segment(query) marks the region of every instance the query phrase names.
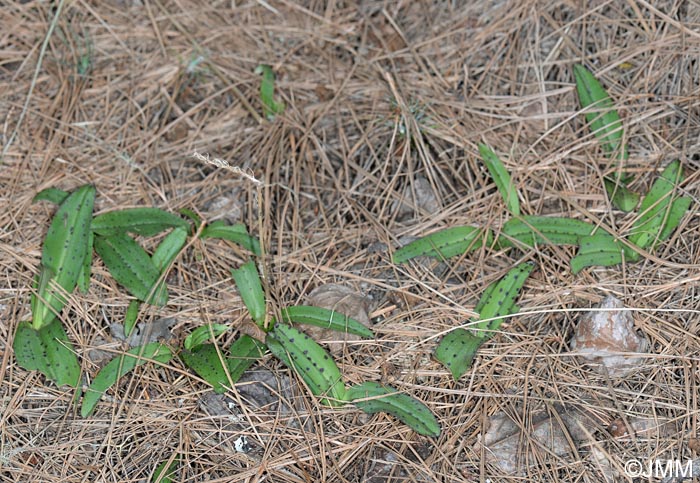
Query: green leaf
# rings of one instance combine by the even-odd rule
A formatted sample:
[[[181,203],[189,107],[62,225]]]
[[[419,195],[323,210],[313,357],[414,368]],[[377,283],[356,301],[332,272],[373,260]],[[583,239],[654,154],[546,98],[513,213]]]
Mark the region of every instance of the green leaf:
[[[108,237],[95,236],[95,249],[106,265],[113,277],[130,292],[133,296],[142,301],[156,305],[166,305],[168,297],[167,290],[163,285],[163,290],[153,290],[154,286],[159,279],[160,273],[153,263],[151,258],[135,240],[124,234],[119,234]]]
[[[168,347],[158,342],[154,342],[145,345],[133,348],[126,353],[114,358],[101,369],[95,377],[85,393],[81,410],[82,417],[88,417],[93,411],[103,394],[123,376],[135,368],[147,362],[152,361],[159,362],[164,364],[170,361],[172,357],[172,353]]]
[[[457,328],[445,335],[435,350],[435,358],[449,369],[455,381],[457,380],[469,370],[480,346],[488,340],[489,338],[476,335],[469,331],[461,328]]]
[[[18,364],[26,370],[37,370],[60,386],[67,385],[77,388],[80,378],[80,367],[72,345],[59,319],[55,319],[37,331],[27,322],[20,322],[14,337],[13,348]]]
[[[132,300],[129,304],[126,311],[124,322],[124,336],[129,337],[134,328],[137,321],[140,305],[140,301],[136,300]]]
[[[180,462],[180,456],[176,455],[172,462],[168,465],[168,460],[163,461],[156,469],[151,480],[152,483],[172,483],[175,473],[176,472]]]
[[[232,382],[237,382],[248,368],[249,368],[264,355],[266,348],[265,344],[245,334],[239,337],[229,348],[230,356],[226,360],[229,372]]]
[[[281,310],[281,320],[285,322],[291,322],[315,326],[342,332],[351,333],[366,338],[373,338],[374,334],[370,329],[358,321],[347,316],[339,312],[318,307],[308,306],[292,306]]]
[[[502,235],[499,239],[499,244],[504,247],[513,246],[512,240],[516,240],[523,244],[531,247],[537,244],[570,245],[577,245],[580,237],[589,235],[595,231],[596,227],[588,222],[568,218],[537,216],[523,216],[509,219],[502,227]]]
[[[190,351],[195,350],[201,345],[211,339],[217,337],[225,332],[229,329],[229,326],[221,324],[208,324],[208,325],[199,327],[186,337],[184,344],[185,349]]]
[[[104,236],[110,236],[122,234],[129,232],[139,234],[145,236],[151,236],[159,233],[169,228],[181,228],[185,230],[189,229],[188,223],[183,219],[173,214],[157,208],[132,208],[109,212],[95,217],[92,224],[92,230],[97,234]]]
[[[70,193],[59,189],[51,187],[41,191],[33,198],[32,202],[36,202],[44,200],[50,202],[54,204],[59,205],[68,197]]]
[[[495,331],[499,329],[505,316],[519,312],[519,308],[515,305],[515,301],[521,288],[534,268],[534,264],[528,263],[523,263],[510,270],[504,277],[490,285],[484,292],[475,310],[480,314],[475,327],[479,332],[473,332],[458,328],[445,335],[435,350],[435,358],[444,364],[451,372],[456,381],[471,367],[472,360],[481,344],[493,336]]]
[[[257,268],[253,260],[250,260],[237,269],[232,269],[231,272],[241,297],[249,312],[252,318],[261,328],[265,320],[266,312],[266,307],[265,298]]]
[[[255,69],[255,74],[262,74],[262,77],[260,89],[260,96],[263,107],[264,116],[269,120],[273,120],[276,114],[280,114],[284,111],[285,107],[284,103],[275,101],[274,96],[274,89],[275,75],[270,66],[262,64]]]
[[[515,302],[520,290],[536,265],[529,263],[522,263],[513,268],[502,278],[494,283],[485,291],[476,307],[476,311],[480,314],[479,320],[484,321],[477,324],[474,328],[491,331],[477,334],[483,336],[490,337],[494,331],[498,330],[503,320],[501,317],[512,314],[517,312]]]
[[[672,204],[663,228],[658,238],[658,243],[669,238],[671,234],[679,225],[681,220],[689,209],[693,199],[689,197],[681,197],[675,199]]]
[[[466,253],[491,244],[493,240],[492,231],[470,226],[457,226],[438,231],[409,243],[394,252],[392,258],[395,263],[401,263],[419,256],[426,256],[443,259]]]
[[[623,246],[616,238],[609,234],[604,232],[599,232],[594,235],[581,238],[579,250],[577,254],[570,262],[572,273],[577,274],[584,268],[591,266],[610,266],[622,263],[623,259]],[[630,251],[632,262],[637,254],[631,255]]]
[[[183,208],[179,210],[179,213],[188,218],[194,223],[195,232],[199,230],[202,222],[200,216],[192,210],[187,208]]]
[[[42,267],[37,294],[32,296],[33,328],[38,329],[52,321],[65,305],[66,301],[65,295],[73,292],[80,276],[88,249],[90,226],[95,196],[95,188],[89,184],[77,189],[64,200],[54,217],[44,240],[42,255]]]
[[[662,173],[661,177],[656,180],[647,194],[642,201],[639,216],[632,227],[629,241],[643,249],[652,248],[669,236],[677,226],[690,205],[690,200],[683,198],[677,198],[674,202],[674,194],[684,177],[681,166],[680,161],[676,160],[668,165]]]
[[[518,194],[516,189],[511,180],[510,175],[499,158],[489,147],[484,144],[479,144],[479,151],[485,164],[501,195],[504,199],[509,210],[514,216],[520,216],[520,208]]]
[[[604,180],[605,189],[614,207],[626,212],[630,212],[638,205],[640,196],[636,193],[628,189],[621,181],[619,182],[609,177],[605,177]]]
[[[586,110],[586,119],[606,154],[623,161],[628,159],[628,152],[627,147],[623,142],[624,133],[622,123],[612,101],[603,87],[591,72],[581,65],[574,65],[574,74],[579,100],[583,109]],[[621,176],[606,177],[604,181],[605,187],[613,205],[617,208],[624,211],[632,211],[638,203],[639,195],[628,189],[625,184],[626,174],[621,172]]]
[[[430,410],[420,401],[405,394],[397,392],[393,387],[383,386],[375,382],[368,381],[349,388],[347,392],[347,398],[357,407],[367,413],[372,414],[379,412],[385,412],[394,416],[406,424],[419,434],[432,437],[438,437],[442,431],[437,420]]]
[[[187,230],[183,228],[176,228],[162,240],[152,255],[152,261],[155,267],[161,272],[167,268],[177,256],[185,245],[187,238]]]
[[[320,403],[329,406],[336,406],[344,404],[346,397],[346,389],[339,370],[333,359],[322,347],[306,334],[290,326],[278,322],[267,335],[265,343],[272,353],[288,367],[296,372],[303,380],[314,396],[321,396]]]
[[[93,259],[94,241],[94,233],[90,230],[88,235],[88,239],[86,255],[83,262],[82,269],[79,274],[77,285],[82,294],[86,294],[89,289],[91,273],[91,268]]]
[[[186,365],[212,386],[215,393],[223,393],[227,390],[227,386],[234,383],[236,381],[229,381],[224,365],[223,354],[220,355],[215,344],[201,344],[192,351],[184,350],[180,353],[180,357]]]
[[[583,109],[588,123],[604,150],[609,155],[616,154],[618,158],[624,160],[628,158],[627,147],[622,144],[623,138],[623,130],[622,123],[612,101],[607,93],[595,76],[582,65],[574,65],[574,74],[579,100]]]
[[[257,256],[261,256],[261,250],[259,240],[255,237],[249,235],[245,225],[242,223],[237,223],[233,225],[228,225],[224,220],[219,220],[205,227],[202,232],[200,237],[203,239],[210,238],[215,238],[224,239],[235,243],[243,247]]]

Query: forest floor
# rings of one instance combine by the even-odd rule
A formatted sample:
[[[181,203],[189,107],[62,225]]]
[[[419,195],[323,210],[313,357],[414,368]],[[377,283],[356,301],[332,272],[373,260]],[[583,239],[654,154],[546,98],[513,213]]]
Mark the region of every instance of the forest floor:
[[[700,228],[697,206],[700,184],[700,4],[688,1],[588,1],[380,2],[129,0],[47,2],[14,0],[0,8],[1,233],[0,346],[4,355],[0,369],[0,480],[11,482],[148,482],[161,462],[178,460],[172,482],[309,482],[634,481],[628,462],[689,461],[698,458],[700,371]],[[244,223],[265,245],[269,310],[308,302],[311,292],[326,284],[342,285],[362,302],[377,338],[336,346],[333,354],[348,384],[371,380],[388,384],[426,404],[442,424],[439,438],[421,436],[388,414],[366,415],[354,407],[324,408],[279,361],[267,355],[222,397],[175,358],[166,365],[143,364],[110,389],[90,417],[82,418],[72,402],[75,393],[17,365],[10,343],[19,322],[31,319],[30,299],[54,205],[31,200],[42,188],[71,190],[88,182],[97,188],[95,213],[136,206],[196,211],[207,223],[220,218]],[[572,246],[498,250],[488,246],[449,261],[392,263],[391,253],[408,240],[459,224],[498,230],[511,217],[479,155],[478,143],[487,143],[503,161],[518,190],[522,213],[577,218],[624,236],[640,214],[615,210],[606,196],[602,177],[618,169],[603,153],[578,104],[572,68],[583,63],[609,92],[623,121],[631,189],[644,194],[667,164],[679,158],[687,178],[679,189],[694,202],[673,235],[639,262],[571,273]],[[143,307],[138,319],[145,326],[169,318],[161,339],[175,349],[193,329],[211,322],[239,327],[247,316],[229,272],[248,259],[245,251],[224,240],[194,240],[168,273],[169,304]],[[131,297],[96,260],[89,292],[72,294],[61,316],[88,383],[104,363],[98,355],[127,350],[114,325],[121,323]],[[432,356],[436,343],[448,330],[466,324],[485,288],[523,260],[536,264],[517,301],[521,314],[505,321],[498,334],[480,349],[472,368],[458,381]],[[570,353],[569,342],[582,312],[613,294],[629,308],[650,349],[625,378],[597,373]],[[275,95],[286,107],[270,121],[264,114],[256,66],[269,64],[276,76]],[[262,181],[259,194],[248,178],[193,157],[194,152],[223,160]],[[570,419],[577,430],[557,444],[553,428]],[[509,421],[509,430],[484,443],[499,422]],[[238,336],[235,330],[220,340],[223,348]],[[156,241],[141,239],[149,251]]]

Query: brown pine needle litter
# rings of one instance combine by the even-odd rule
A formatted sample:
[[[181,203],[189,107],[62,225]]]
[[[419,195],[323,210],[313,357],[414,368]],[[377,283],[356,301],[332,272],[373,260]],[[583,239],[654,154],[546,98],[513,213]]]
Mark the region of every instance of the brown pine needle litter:
[[[628,481],[627,461],[697,460],[700,381],[700,224],[697,216],[700,157],[700,6],[697,2],[655,1],[312,2],[120,0],[64,2],[9,0],[0,9],[1,232],[0,365],[0,480],[10,482],[148,482],[162,462],[175,463],[171,482],[301,482]],[[221,218],[244,223],[265,246],[266,290],[271,308],[303,303],[314,288],[329,283],[344,285],[365,296],[377,339],[354,342],[333,354],[348,385],[369,379],[388,384],[424,402],[443,425],[439,439],[420,436],[388,414],[367,415],[352,407],[323,408],[296,376],[269,355],[220,398],[175,357],[167,366],[145,363],[109,389],[92,416],[81,419],[70,388],[58,387],[16,365],[11,343],[18,322],[31,319],[30,295],[40,264],[42,241],[56,208],[48,202],[31,203],[35,193],[50,186],[70,190],[87,182],[97,187],[95,214],[126,207],[155,206],[171,212],[189,208],[208,222]],[[571,247],[539,247],[528,251],[484,249],[446,261],[392,264],[391,252],[414,237],[459,224],[499,228],[510,216],[479,156],[477,143],[486,143],[501,157],[518,190],[522,213],[579,218],[624,235],[636,216],[612,210],[602,180],[614,170],[579,112],[571,67],[578,62],[596,74],[620,111],[630,155],[624,170],[635,175],[630,189],[644,193],[667,163],[680,158],[687,178],[680,190],[695,201],[672,237],[640,262],[570,274]],[[143,306],[139,323],[172,317],[177,321],[166,343],[175,350],[190,331],[209,322],[244,327],[246,314],[229,272],[246,260],[244,252],[221,240],[195,240],[166,276],[171,301],[164,307]],[[593,371],[570,354],[568,344],[581,312],[613,294],[629,307],[651,347],[636,371],[622,380]],[[537,264],[517,303],[522,313],[505,321],[498,334],[481,348],[470,371],[457,382],[432,356],[436,341],[450,329],[466,324],[483,290],[523,259]],[[96,261],[89,293],[73,293],[60,317],[79,355],[86,385],[106,362],[96,355],[129,350],[109,326],[122,323],[130,297]],[[257,65],[269,64],[275,74],[274,97],[286,107],[270,121],[264,116]],[[570,431],[565,448],[551,449],[534,432],[572,415],[584,428]],[[486,436],[503,417],[516,429],[516,451],[494,455]],[[233,331],[218,341],[224,349],[236,337]],[[139,240],[151,251],[158,240]]]

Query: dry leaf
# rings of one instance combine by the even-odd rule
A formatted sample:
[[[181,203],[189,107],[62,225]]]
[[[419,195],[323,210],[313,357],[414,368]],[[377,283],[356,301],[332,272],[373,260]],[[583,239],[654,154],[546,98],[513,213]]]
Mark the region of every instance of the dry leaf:
[[[591,417],[577,410],[568,410],[558,404],[549,411],[543,410],[530,413],[523,427],[504,412],[499,412],[489,418],[487,432],[473,448],[479,454],[483,448],[486,461],[497,466],[509,475],[523,473],[526,468],[544,460],[552,455],[563,456],[572,453],[571,441],[575,444],[588,438],[596,429],[596,424]]]
[[[412,214],[419,215],[424,213],[435,214],[440,211],[441,205],[431,183],[426,178],[418,176],[404,190],[401,202],[394,202],[394,209],[398,209],[397,217],[401,219],[406,217]]]
[[[643,360],[641,356],[633,357],[624,353],[644,353],[648,351],[649,345],[645,337],[637,332],[634,326],[634,320],[629,310],[624,308],[623,302],[612,296],[607,296],[598,307],[593,309],[582,316],[577,326],[570,344],[571,350],[579,353],[581,358],[594,364],[594,369],[601,374],[607,371],[610,376],[623,376],[636,369]]]

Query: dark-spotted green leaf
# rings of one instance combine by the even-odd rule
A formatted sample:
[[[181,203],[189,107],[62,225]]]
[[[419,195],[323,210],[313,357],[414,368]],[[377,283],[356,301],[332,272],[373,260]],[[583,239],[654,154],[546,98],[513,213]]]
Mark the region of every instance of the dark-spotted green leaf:
[[[246,226],[242,223],[238,223],[231,225],[222,220],[218,220],[209,225],[204,228],[200,236],[202,239],[211,238],[218,238],[227,240],[235,243],[250,251],[257,256],[261,256],[261,250],[259,240],[248,233]]]
[[[502,236],[498,238],[502,247],[513,246],[513,239],[527,246],[533,246],[537,244],[570,245],[577,245],[580,237],[589,235],[595,231],[595,226],[586,222],[569,218],[537,216],[523,216],[508,220],[502,227]]]
[[[67,385],[77,388],[80,378],[80,367],[76,355],[59,319],[56,319],[36,330],[27,322],[20,322],[17,329],[13,343],[13,348],[18,364],[26,370],[37,370],[60,386]]]
[[[504,199],[509,210],[514,216],[520,216],[520,208],[518,194],[516,189],[511,180],[510,175],[500,159],[489,147],[484,144],[478,144],[479,151],[484,162],[501,195]]]
[[[283,112],[285,108],[284,102],[279,102],[274,99],[274,92],[275,74],[270,66],[262,64],[255,69],[255,74],[262,74],[262,78],[260,88],[260,96],[263,107],[264,116],[270,120],[274,119],[275,115]]]
[[[599,232],[594,235],[581,238],[580,247],[576,256],[570,262],[572,273],[577,274],[584,268],[591,266],[612,266],[622,263],[624,247],[622,243],[614,237],[608,233],[603,232]],[[630,250],[628,259],[634,260],[638,255]]]
[[[466,253],[491,244],[493,240],[492,231],[470,226],[457,226],[438,231],[409,243],[394,252],[392,258],[395,263],[401,263],[419,256],[426,256],[443,259]]]
[[[335,362],[325,349],[318,344],[306,334],[292,327],[282,323],[277,323],[267,335],[265,342],[270,351],[288,367],[296,372],[303,380],[313,395],[321,396],[320,403],[329,406],[336,406],[344,404],[346,396],[346,389],[339,370]]]
[[[611,99],[596,77],[582,65],[574,65],[573,69],[578,96],[582,107],[585,111],[586,118],[593,132],[608,155],[614,154],[621,159],[628,159],[627,147],[623,143],[623,130],[622,123]]]
[[[186,221],[178,216],[157,208],[131,208],[105,213],[95,217],[92,224],[92,230],[97,234],[104,236],[110,236],[119,234],[123,234],[127,232],[139,234],[145,236],[151,236],[161,232],[169,228],[174,228],[179,227],[187,230],[189,227]]]
[[[677,226],[690,204],[689,200],[685,198],[673,198],[678,187],[683,180],[683,174],[680,161],[676,160],[666,167],[659,178],[655,181],[650,190],[642,201],[639,215],[632,228],[629,239],[634,244],[643,249],[651,248],[670,235]]]
[[[266,349],[265,344],[245,334],[239,337],[229,348],[230,357],[226,360],[229,372],[232,382],[236,382],[240,379],[244,372],[263,356]]]
[[[88,237],[88,241],[86,255],[83,262],[82,268],[79,274],[77,285],[82,294],[86,294],[89,289],[94,246],[94,233],[90,230]]]
[[[624,135],[622,123],[611,99],[600,83],[591,72],[581,65],[574,65],[574,74],[578,96],[590,127],[607,155],[622,161],[628,159],[628,153],[627,146],[623,143]],[[627,177],[624,172],[606,178],[604,180],[605,187],[613,205],[617,208],[624,211],[632,211],[639,202],[639,195],[626,187],[625,181]]]
[[[224,393],[229,385],[236,381],[229,381],[227,374],[227,370],[224,366],[225,360],[215,344],[201,344],[191,351],[185,349],[180,353],[180,357],[187,366],[213,387],[214,393]]]
[[[242,299],[250,314],[252,319],[261,327],[265,320],[266,310],[265,298],[257,268],[253,260],[250,260],[237,269],[232,269],[231,272]]]
[[[449,369],[455,381],[467,372],[471,367],[472,362],[480,346],[489,339],[482,337],[462,328],[457,328],[445,335],[435,350],[435,358]]]
[[[73,293],[83,268],[83,264],[88,252],[89,235],[96,189],[90,185],[85,185],[74,191],[63,201],[54,217],[44,240],[42,255],[42,268],[38,283],[38,291],[32,298],[32,324],[35,329],[39,329],[53,320],[66,303],[65,294]]]
[[[229,329],[229,326],[221,324],[212,324],[199,327],[186,337],[184,344],[185,349],[192,351],[197,349],[201,345],[209,340],[217,337],[225,332]]]
[[[103,261],[114,278],[130,292],[133,296],[142,301],[156,305],[166,305],[168,296],[167,290],[163,285],[161,290],[155,290],[154,286],[159,278],[160,272],[154,265],[151,258],[139,244],[129,236],[122,233],[107,237],[96,235],[95,240],[95,250]]]
[[[158,342],[154,342],[141,346],[135,347],[124,354],[114,358],[101,369],[95,377],[85,393],[81,409],[81,413],[82,417],[87,417],[92,413],[98,402],[105,392],[119,380],[123,376],[135,368],[147,362],[152,361],[159,362],[164,364],[170,361],[172,357],[172,353],[168,347]]]
[[[499,329],[504,317],[519,312],[519,308],[514,304],[518,294],[527,278],[534,268],[534,264],[526,263],[518,265],[509,271],[504,277],[490,285],[484,292],[476,308],[480,316],[474,325],[476,332],[458,328],[445,335],[435,350],[435,357],[450,370],[455,380],[459,379],[471,366],[472,361],[480,345],[494,335],[494,331]]]
[[[313,306],[292,306],[281,310],[281,320],[285,322],[290,322],[315,326],[342,332],[354,334],[366,338],[373,338],[374,334],[370,329],[358,321],[343,314],[335,311]]]
[[[151,480],[152,483],[172,483],[180,461],[180,456],[176,455],[171,463],[170,461],[166,460],[159,464],[155,471]]]
[[[475,328],[491,332],[480,332],[476,334],[485,337],[490,337],[494,331],[499,329],[503,319],[500,317],[512,314],[517,312],[515,302],[522,287],[535,266],[533,263],[522,263],[513,268],[502,278],[493,284],[485,291],[475,309],[479,314],[479,320],[484,322],[476,323]]]
[[[392,415],[410,427],[419,434],[432,437],[438,437],[441,431],[440,424],[428,407],[416,399],[404,394],[389,386],[383,386],[375,382],[370,381],[351,387],[347,390],[347,399],[360,409],[367,413],[372,414],[379,412],[384,412]]]
[[[70,193],[57,188],[52,187],[43,190],[38,193],[35,196],[32,201],[35,202],[41,201],[43,200],[48,201],[54,204],[59,205],[70,195]]]

